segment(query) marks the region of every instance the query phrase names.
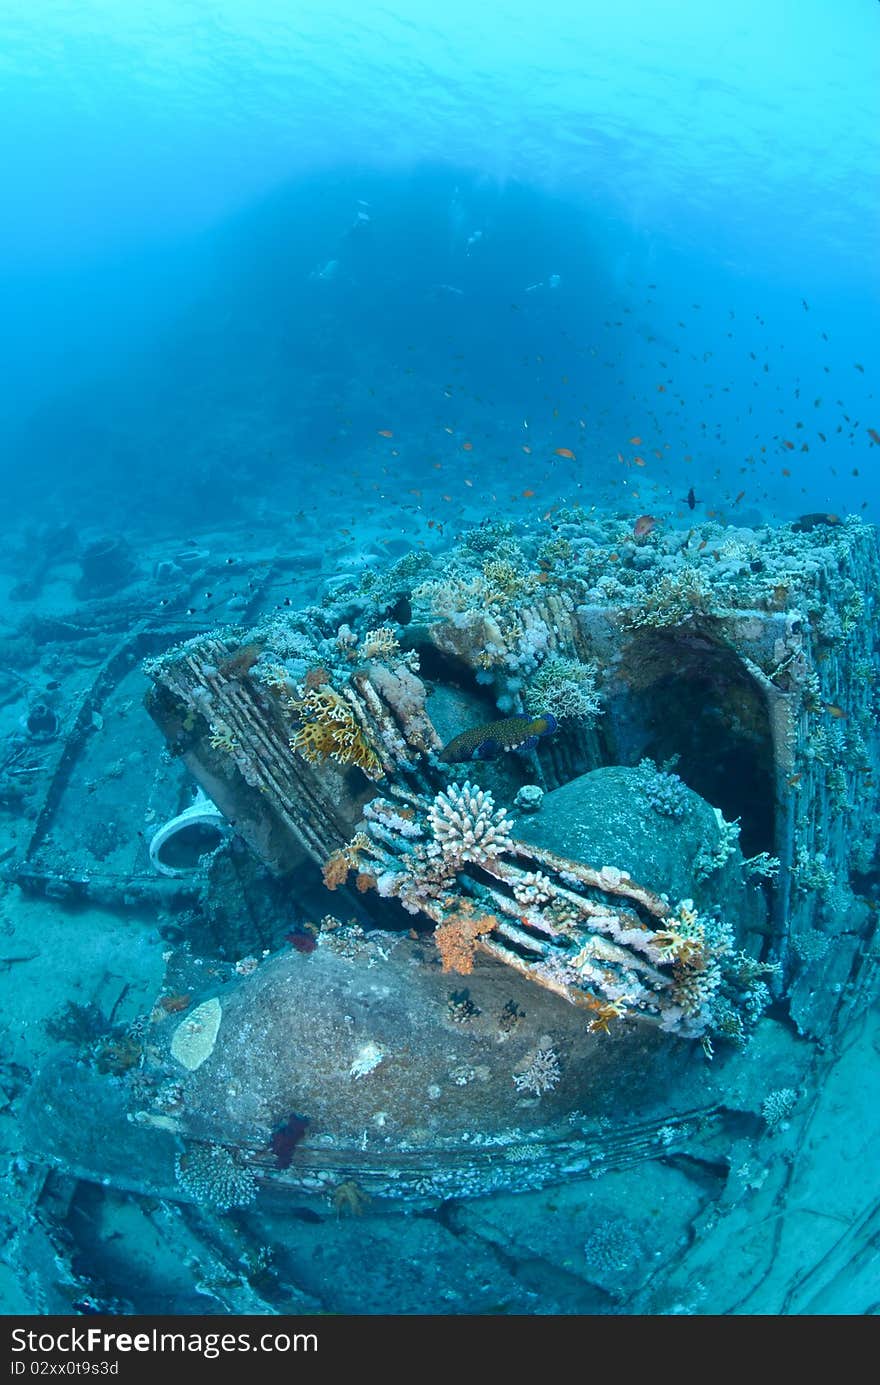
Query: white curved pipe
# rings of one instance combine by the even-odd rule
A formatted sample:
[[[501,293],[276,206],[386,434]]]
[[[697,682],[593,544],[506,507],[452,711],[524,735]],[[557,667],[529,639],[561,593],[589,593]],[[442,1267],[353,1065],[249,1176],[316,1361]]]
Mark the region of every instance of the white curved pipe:
[[[192,874],[198,867],[173,867],[161,862],[159,854],[164,845],[179,832],[191,826],[201,824],[214,827],[222,831],[228,826],[226,818],[211,800],[201,793],[190,807],[168,821],[158,829],[150,841],[149,850],[150,861],[156,871],[168,877],[179,877]]]

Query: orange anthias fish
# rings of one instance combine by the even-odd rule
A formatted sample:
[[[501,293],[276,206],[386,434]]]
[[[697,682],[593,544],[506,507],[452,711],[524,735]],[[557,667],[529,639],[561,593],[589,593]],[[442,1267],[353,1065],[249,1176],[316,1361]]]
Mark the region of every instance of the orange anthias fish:
[[[656,518],[650,515],[645,514],[638,517],[635,522],[633,528],[633,533],[636,538],[640,538],[646,536],[651,533],[656,526],[657,522]]]
[[[555,455],[571,460],[575,460],[575,453],[570,449],[565,447],[555,448]]]
[[[387,438],[393,437],[393,431],[389,429],[381,429],[377,431],[378,435]]]
[[[634,436],[629,439],[629,444],[637,446],[641,445],[642,441],[641,436]]]
[[[868,433],[874,443],[880,445],[880,432],[876,429],[872,427],[867,428]]]

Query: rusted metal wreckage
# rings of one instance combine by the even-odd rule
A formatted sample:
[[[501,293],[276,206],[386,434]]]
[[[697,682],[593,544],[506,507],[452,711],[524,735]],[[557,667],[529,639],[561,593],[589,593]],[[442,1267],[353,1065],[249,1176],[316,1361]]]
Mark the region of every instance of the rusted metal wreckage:
[[[714,527],[623,545],[619,524],[574,512],[532,533],[485,525],[449,555],[414,555],[312,607],[256,612],[248,625],[196,635],[148,658],[149,710],[167,742],[163,782],[183,766],[229,823],[230,831],[194,873],[163,881],[172,901],[197,888],[221,934],[169,950],[167,982],[141,1039],[143,1056],[123,1097],[61,1065],[45,1072],[36,1101],[54,1103],[53,1130],[33,1114],[34,1141],[84,1175],[180,1197],[198,1196],[179,1151],[221,1148],[266,1189],[320,1191],[352,1175],[375,1193],[414,1198],[537,1185],[585,1171],[598,1156],[610,1167],[653,1156],[659,1130],[685,1129],[705,1151],[724,1128],[746,1045],[752,1073],[772,1030],[766,1071],[779,1062],[780,1026],[760,1024],[771,998],[805,1035],[824,1036],[874,992],[869,958],[875,918],[865,899],[877,862],[877,548],[874,530],[854,522],[755,532]],[[439,754],[451,739],[500,715],[554,713],[560,728],[526,750],[450,767]],[[125,1131],[112,1152],[73,1132],[84,1099]],[[277,1155],[292,1112],[309,1126],[291,1158]],[[226,911],[216,905],[233,873],[239,888]],[[260,898],[271,898],[274,923],[260,912]],[[164,794],[171,813],[187,800]]]
[[[877,754],[874,609],[878,561],[872,529],[835,524],[821,531],[826,544],[797,542],[801,565],[784,549],[780,582],[764,543],[764,602],[747,606],[729,573],[712,586],[711,563],[659,578],[668,588],[666,608],[651,590],[600,603],[582,600],[584,582],[558,573],[552,585],[524,583],[483,606],[477,596],[442,609],[443,581],[392,582],[385,605],[416,617],[370,630],[375,608],[345,623],[313,607],[288,619],[299,654],[311,650],[312,663],[300,683],[277,656],[278,626],[196,641],[152,663],[150,711],[199,784],[273,873],[289,873],[306,857],[341,882],[349,865],[362,892],[369,888],[443,930],[490,918],[492,928],[471,929],[474,948],[571,1001],[594,1009],[598,1028],[626,1013],[683,1033],[702,1033],[706,1016],[698,998],[682,1008],[682,993],[729,951],[730,938],[715,950],[693,919],[699,871],[683,910],[667,879],[634,877],[619,857],[572,859],[539,843],[525,813],[515,827],[493,800],[532,779],[550,795],[580,775],[677,750],[681,777],[714,803],[720,838],[706,847],[721,857],[735,818],[758,863],[768,860],[769,925],[743,892],[731,933],[750,937],[769,974],[789,966],[792,940],[814,931],[832,890],[839,908],[850,908],[855,842],[865,871],[876,841],[875,792],[865,785]],[[478,721],[492,711],[480,686],[516,666],[516,651],[536,629],[546,633],[545,659],[599,669],[604,716],[563,719],[559,732],[499,777],[484,763],[469,765],[450,783],[450,769],[438,756],[448,732],[450,688],[458,716]],[[360,763],[332,733],[335,724],[361,749]],[[439,731],[430,710],[441,709]]]

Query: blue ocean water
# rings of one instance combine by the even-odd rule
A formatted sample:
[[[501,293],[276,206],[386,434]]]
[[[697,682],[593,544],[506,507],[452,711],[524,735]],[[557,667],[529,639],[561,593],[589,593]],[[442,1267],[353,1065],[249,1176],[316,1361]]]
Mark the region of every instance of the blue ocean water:
[[[34,0],[27,6],[0,0],[0,380],[4,514],[3,657],[11,685],[5,734],[16,737],[37,693],[71,674],[49,658],[22,673],[20,639],[52,642],[51,621],[71,621],[74,551],[119,535],[149,574],[170,545],[228,549],[246,567],[249,535],[275,533],[280,548],[323,534],[325,565],[293,588],[295,605],[318,599],[334,578],[419,546],[441,555],[465,529],[489,519],[537,524],[564,506],[677,528],[707,518],[721,525],[779,525],[813,512],[880,520],[877,324],[880,307],[880,7],[865,0],[748,0],[726,8],[687,0],[559,0],[558,4],[345,0]],[[205,591],[186,612],[193,632],[236,620]],[[156,621],[167,598],[160,584],[140,593],[128,621]],[[27,608],[16,585],[51,567],[59,534],[70,547]],[[10,856],[26,842],[28,807],[7,804]],[[547,1302],[574,1304],[558,1311],[605,1311],[564,1293],[548,1271]],[[160,1301],[169,1312],[196,1312],[184,1288]],[[427,1286],[422,1311],[493,1311],[444,1307]]]
[[[693,464],[720,510],[744,487],[747,501],[786,514],[823,505],[869,508],[872,387],[868,362],[877,295],[877,106],[873,8],[860,3],[747,5],[721,17],[696,4],[561,5],[545,18],[527,4],[447,8],[334,4],[69,5],[4,6],[2,130],[6,209],[0,239],[4,316],[2,354],[12,487],[23,454],[50,482],[75,459],[83,495],[114,466],[108,434],[122,433],[135,478],[144,486],[155,453],[186,452],[199,434],[223,430],[222,413],[259,390],[267,434],[279,428],[286,442],[267,465],[265,440],[250,435],[240,462],[269,485],[315,465],[315,428],[342,464],[355,464],[377,423],[409,432],[408,473],[423,481],[423,448],[449,449],[436,424],[482,429],[481,477],[492,478],[496,456],[519,442],[520,414],[554,446],[589,440],[582,470],[561,477],[538,462],[516,468],[544,504],[561,488],[593,494],[623,484],[614,455],[633,433],[668,448],[655,480],[672,484]],[[778,439],[801,423],[810,449],[783,478]],[[338,374],[324,399],[304,401],[316,363]],[[444,414],[441,387],[451,375],[460,396]],[[314,278],[337,260],[335,278]]]

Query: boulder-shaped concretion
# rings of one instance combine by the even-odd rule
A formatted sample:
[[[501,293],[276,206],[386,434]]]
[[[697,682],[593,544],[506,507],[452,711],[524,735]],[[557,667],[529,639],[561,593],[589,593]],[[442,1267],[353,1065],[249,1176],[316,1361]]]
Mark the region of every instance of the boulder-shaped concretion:
[[[645,763],[637,767],[614,766],[593,770],[544,795],[538,813],[520,818],[515,835],[520,840],[598,868],[614,866],[659,895],[666,895],[673,906],[683,899],[692,899],[699,910],[719,909],[729,921],[740,928],[754,926],[764,913],[761,899],[745,882],[735,826],[726,824],[715,809],[677,777]]]

